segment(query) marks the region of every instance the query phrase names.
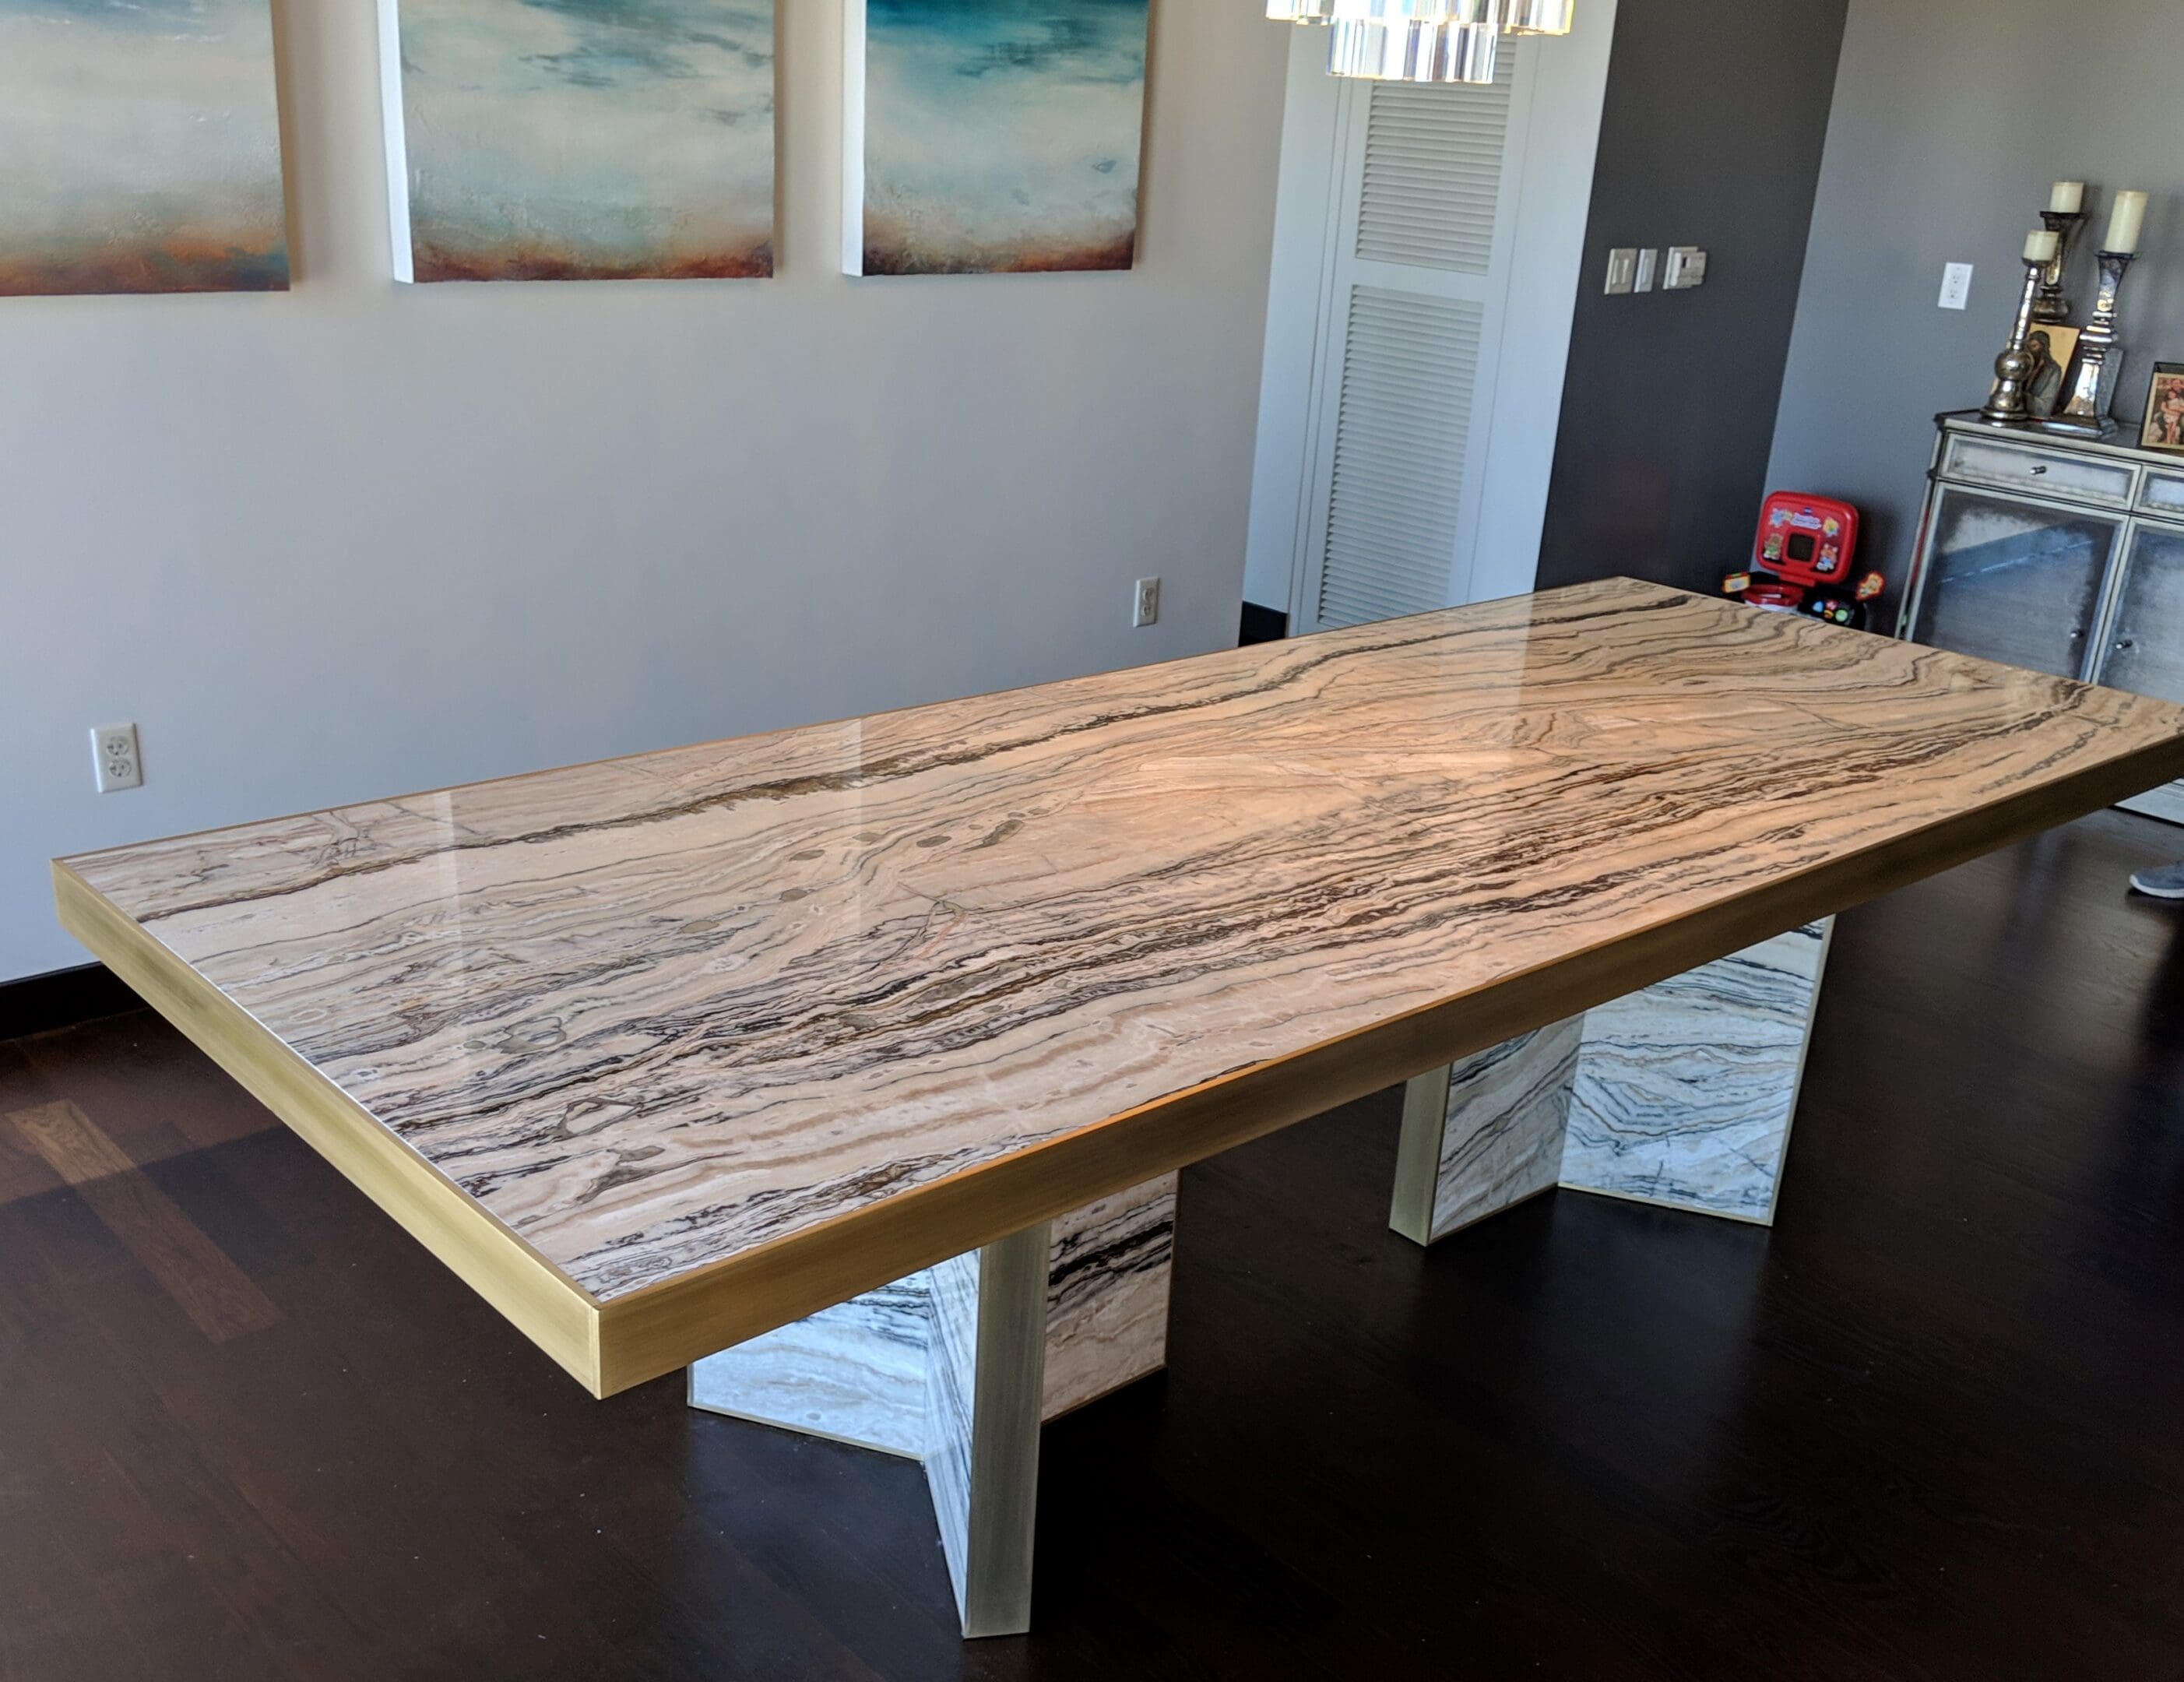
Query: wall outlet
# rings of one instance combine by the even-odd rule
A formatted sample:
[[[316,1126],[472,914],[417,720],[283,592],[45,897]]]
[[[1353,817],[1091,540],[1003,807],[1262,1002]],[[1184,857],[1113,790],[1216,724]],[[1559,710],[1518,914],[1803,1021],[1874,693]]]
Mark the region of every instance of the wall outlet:
[[[1946,265],[1938,308],[1961,311],[1968,309],[1974,265],[1964,263],[1952,263]]]
[[[1142,628],[1157,624],[1160,613],[1162,580],[1157,576],[1139,579],[1134,586],[1133,621],[1133,628]]]
[[[136,727],[132,721],[94,727],[91,732],[97,790],[102,794],[137,788],[143,783]]]
[[[1696,288],[1705,284],[1708,270],[1708,253],[1700,248],[1669,248],[1663,283],[1663,290],[1682,290]]]
[[[1633,292],[1638,259],[1637,248],[1618,248],[1609,251],[1605,292],[1608,295],[1624,295]]]
[[[1657,248],[1640,250],[1637,260],[1633,290],[1638,293],[1651,293],[1655,288],[1660,254]]]

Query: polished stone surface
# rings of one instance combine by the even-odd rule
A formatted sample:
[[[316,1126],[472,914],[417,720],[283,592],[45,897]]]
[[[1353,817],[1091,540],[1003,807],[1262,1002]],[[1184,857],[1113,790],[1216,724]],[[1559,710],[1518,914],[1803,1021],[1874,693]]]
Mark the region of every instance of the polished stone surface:
[[[1552,969],[1558,973],[1811,872],[1859,865],[1943,823],[2064,784],[2072,788],[2111,766],[2161,782],[2183,768],[2184,714],[2162,704],[1622,581],[1001,694],[304,816],[76,859],[75,872],[603,1303],[829,1223],[841,1232],[890,1197],[1095,1132],[1118,1117]]]
[[[695,1363],[689,1370],[689,1400],[694,1406],[903,1456],[922,1460],[928,1447],[928,1372],[933,1334],[933,1269],[926,1269],[879,1290],[869,1292]]]
[[[1585,1017],[1572,1018],[1458,1061],[1450,1071],[1429,1241],[1436,1239],[1556,1186],[1561,1179],[1571,1092],[1584,1041]]]
[[[959,1611],[963,1612],[972,1565],[972,1522],[977,1490],[973,1463],[978,1423],[979,1325],[982,1300],[982,1252],[944,1260],[928,1272],[933,1292],[933,1338],[928,1365],[927,1442],[922,1458]]]
[[[1158,1369],[1166,1363],[1178,1176],[1171,1174],[1058,1218],[1053,1223],[1043,1417],[1051,1420]]]
[[[933,1375],[944,1292],[960,1306],[969,1288],[961,1272],[976,1257],[953,1259],[698,1362],[690,1368],[690,1401],[696,1406],[912,1458],[925,1459],[935,1442],[962,1436],[939,1422],[958,1404]],[[1178,1177],[1171,1174],[1051,1222],[1042,1417],[1050,1420],[1162,1368],[1165,1362]]]
[[[2123,883],[2184,849],[2165,825],[2108,812],[1847,916],[1836,938],[1777,1234],[1593,1197],[1536,1199],[1431,1258],[1375,1233],[1394,1171],[1397,1105],[1377,1096],[1185,1172],[1172,1376],[1049,1427],[1041,1453],[1041,1588],[1034,1636],[1021,1646],[962,1650],[922,1473],[905,1462],[689,1412],[670,1383],[598,1406],[538,1354],[165,1025],[142,1012],[0,1048],[0,1112],[72,1100],[216,1238],[283,1312],[274,1331],[214,1344],[64,1184],[0,1150],[0,1269],[8,1278],[0,1402],[0,1673],[25,1682],[2174,1682],[2183,1648],[2184,1198],[2184,918]]]
[[[1409,1083],[1391,1227],[1418,1242],[1431,1243],[1554,1187],[1645,1201],[1723,1217],[1772,1223],[1835,921],[1825,919],[1480,1053]]]
[[[1755,1222],[1770,1222],[1778,1195],[1833,920],[1799,930],[1588,1012],[1571,1092],[1559,1179],[1563,1186]]]

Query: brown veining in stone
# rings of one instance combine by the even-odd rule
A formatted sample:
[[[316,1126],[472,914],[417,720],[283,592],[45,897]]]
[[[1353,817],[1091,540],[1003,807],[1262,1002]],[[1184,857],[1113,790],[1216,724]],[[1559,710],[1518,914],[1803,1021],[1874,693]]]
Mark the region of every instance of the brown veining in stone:
[[[2184,771],[2184,712],[2158,703],[1630,582],[1614,582],[1035,688],[248,826],[68,861],[86,881],[602,1301],[1161,1100],[1703,912],[1771,878],[1851,861],[1946,819],[2124,761],[2158,778]]]

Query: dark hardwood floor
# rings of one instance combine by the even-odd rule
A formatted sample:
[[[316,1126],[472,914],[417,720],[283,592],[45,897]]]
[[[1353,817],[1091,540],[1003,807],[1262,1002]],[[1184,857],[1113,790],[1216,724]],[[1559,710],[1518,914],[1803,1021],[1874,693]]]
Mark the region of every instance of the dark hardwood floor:
[[[1489,1678],[2138,1679],[2184,1674],[2184,912],[2124,896],[2127,871],[2184,849],[2184,832],[2109,814],[1852,914],[1840,927],[1777,1228],[1772,1232],[1563,1194],[1420,1252],[1385,1230],[1397,1109],[1390,1093],[1207,1163],[1185,1175],[1169,1373],[1047,1430],[1034,1636],[962,1646],[919,1472],[912,1466],[685,1411],[676,1381],[595,1405],[158,1021],[140,1012],[0,1044],[0,1674],[8,1678]]]

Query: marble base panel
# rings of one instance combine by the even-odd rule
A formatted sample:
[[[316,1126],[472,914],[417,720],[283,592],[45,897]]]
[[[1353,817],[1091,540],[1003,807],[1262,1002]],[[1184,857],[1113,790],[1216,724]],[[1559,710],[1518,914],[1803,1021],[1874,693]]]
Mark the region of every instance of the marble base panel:
[[[968,1256],[954,1258],[933,1268],[933,1337],[928,1371],[928,1440],[923,1463],[965,1636],[972,1638],[1025,1633],[1029,1629],[1039,1434],[1042,1424],[1050,1228],[1045,1223]]]
[[[932,1269],[928,1269],[696,1363],[688,1369],[690,1405],[910,1458],[923,1458],[928,1444],[928,1378],[933,1323]]]
[[[1423,1245],[1557,1185],[1561,1176],[1569,1093],[1580,1057],[1584,1018],[1574,1018],[1490,1049],[1409,1083],[1391,1225]]]
[[[691,1406],[922,1461],[967,1636],[1018,1633],[1028,1627],[1032,1512],[1039,1425],[1164,1366],[1178,1178],[1170,1174],[977,1252],[953,1259],[696,1363],[688,1370]]]
[[[1786,934],[1412,1081],[1407,1094],[1391,1227],[1427,1244],[1557,1185],[1765,1224],[1772,1222],[1833,922],[1830,918]]]

